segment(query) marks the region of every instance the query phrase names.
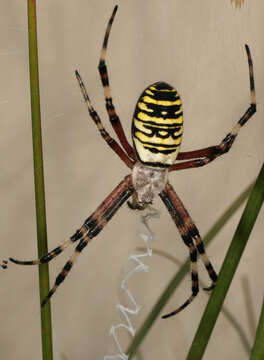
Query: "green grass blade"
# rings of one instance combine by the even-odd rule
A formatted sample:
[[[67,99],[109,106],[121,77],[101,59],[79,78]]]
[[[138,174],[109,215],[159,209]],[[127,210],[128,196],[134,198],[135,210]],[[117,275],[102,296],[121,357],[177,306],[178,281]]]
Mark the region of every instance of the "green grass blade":
[[[218,284],[214,290],[209,300],[187,357],[187,360],[197,360],[202,359],[204,353],[223,303],[228,290],[248,240],[250,234],[262,205],[264,198],[264,164],[253,188],[239,223],[229,248],[220,272]]]
[[[37,34],[36,13],[36,0],[28,0],[28,29],[29,51],[29,63],[30,79],[31,101],[32,130],[33,144],[34,172],[35,194],[36,217],[37,225],[38,253],[39,258],[47,252],[47,232],[46,221],[45,198],[44,182],[43,161],[42,146],[41,125],[40,106],[39,85],[38,62]],[[52,338],[51,313],[50,304],[48,303],[45,307],[41,309],[42,357],[43,355],[43,360],[53,360],[52,349]],[[49,290],[49,278],[48,265],[46,264],[39,267],[40,302],[44,299]]]
[[[129,359],[131,359],[136,352],[145,337],[156,319],[159,315],[161,311],[168,301],[171,296],[182,280],[189,272],[189,259],[187,258],[181,267],[172,279],[167,286],[165,290],[156,303],[149,314],[144,322],[136,334],[132,343],[127,350],[127,354],[129,354]],[[252,184],[246,188],[224,213],[215,223],[205,236],[204,239],[204,243],[208,245],[210,242],[238,209],[248,196],[252,188]]]
[[[256,360],[263,359],[264,357],[264,299],[263,301],[262,308],[260,317],[256,334],[255,341],[254,345],[253,346],[250,358],[250,360]]]

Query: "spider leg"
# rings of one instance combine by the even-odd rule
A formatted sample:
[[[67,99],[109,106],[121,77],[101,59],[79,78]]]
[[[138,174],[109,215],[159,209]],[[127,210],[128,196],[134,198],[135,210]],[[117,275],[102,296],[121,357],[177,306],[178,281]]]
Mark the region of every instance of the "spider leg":
[[[22,265],[37,265],[47,263],[49,262],[57,256],[63,251],[70,245],[76,241],[81,239],[83,235],[82,233],[82,229],[78,229],[75,234],[65,241],[60,245],[48,253],[43,256],[39,259],[24,261],[18,260],[13,258],[9,258],[10,261],[17,264]]]
[[[162,316],[162,318],[167,318],[172,316],[180,312],[181,311],[191,303],[197,295],[199,291],[199,281],[198,277],[197,260],[197,250],[195,247],[191,238],[187,239],[189,240],[185,239],[184,242],[188,247],[189,249],[190,261],[191,271],[192,289],[192,293],[191,295],[182,305],[172,312],[168,314]]]
[[[105,101],[107,111],[111,124],[123,147],[127,153],[130,158],[135,159],[135,154],[134,150],[129,143],[124,132],[121,122],[115,110],[112,99],[111,90],[109,84],[109,79],[105,60],[107,48],[108,40],[112,24],[116,13],[119,6],[115,6],[112,14],[109,20],[106,31],[101,52],[98,68],[100,75],[104,91]]]
[[[182,238],[185,244],[189,247],[191,264],[192,288],[192,295],[177,309],[171,313],[162,317],[165,318],[174,315],[179,312],[192,302],[195,297],[198,293],[199,289],[198,281],[197,260],[197,251],[198,251],[210,278],[212,281],[212,285],[205,290],[211,290],[215,286],[217,279],[217,275],[213,268],[213,267],[206,254],[203,243],[198,230],[186,209],[171,185],[167,183],[164,190],[159,194],[161,198],[168,210],[179,231]]]
[[[74,252],[57,277],[53,286],[46,298],[41,302],[43,307],[49,299],[54,293],[59,285],[63,282],[65,278],[68,274],[80,253],[85,248],[89,241],[100,233],[100,232],[125,201],[131,196],[134,191],[132,183],[132,176],[128,175],[107,197],[93,213],[86,219],[84,223],[69,240],[65,241],[63,244],[41,258],[37,260],[21,261],[10,258],[10,260],[18,264],[29,265],[41,264],[50,261],[72,243],[79,240]]]
[[[88,95],[84,84],[78,71],[76,69],[75,74],[77,79],[83,95],[86,104],[90,115],[92,119],[96,125],[101,135],[106,142],[115,152],[120,158],[129,168],[133,168],[133,163],[132,161],[117,142],[111,137],[104,127],[102,123],[100,118],[95,110],[92,105]]]
[[[207,164],[229,151],[239,131],[244,124],[255,114],[256,110],[256,97],[254,81],[253,65],[250,50],[246,43],[245,48],[247,53],[249,70],[250,88],[250,93],[251,103],[248,109],[236,124],[231,131],[222,141],[219,145],[209,147],[193,151],[187,152],[180,152],[178,155],[177,160],[195,159],[181,163],[174,164],[170,167],[169,171],[179,170],[203,166]]]

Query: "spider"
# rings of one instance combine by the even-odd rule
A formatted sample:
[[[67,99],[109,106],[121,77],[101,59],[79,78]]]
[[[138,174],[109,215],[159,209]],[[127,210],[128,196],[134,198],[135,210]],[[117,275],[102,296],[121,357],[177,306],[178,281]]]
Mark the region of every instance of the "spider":
[[[10,258],[13,263],[25,265],[33,265],[47,263],[56,257],[71,244],[78,243],[72,255],[57,277],[54,285],[42,302],[42,307],[46,304],[59,286],[65,279],[79,255],[92,239],[100,233],[104,227],[121,206],[132,196],[131,202],[127,202],[131,209],[143,210],[153,202],[155,196],[159,195],[169,212],[179,232],[184,243],[188,247],[189,253],[192,285],[191,294],[183,304],[174,311],[164,316],[166,318],[179,312],[188,306],[198,294],[199,288],[197,265],[197,258],[199,254],[212,282],[205,290],[211,290],[217,282],[217,275],[205,251],[202,239],[196,226],[179,197],[168,180],[168,173],[172,171],[200,167],[208,164],[220,156],[229,151],[240,129],[251,117],[256,111],[256,100],[253,71],[253,66],[249,46],[245,45],[248,61],[249,69],[251,104],[241,118],[221,142],[217,145],[197,150],[185,152],[179,152],[183,131],[183,116],[181,99],[175,88],[162,81],[156,82],[147,87],[140,96],[136,106],[132,122],[132,131],[133,147],[129,144],[120,121],[113,104],[105,59],[110,30],[118,7],[115,6],[107,26],[102,48],[98,67],[103,87],[107,113],[111,124],[119,140],[120,144],[111,137],[104,127],[88,96],[85,86],[77,70],[75,73],[91,118],[96,125],[102,137],[109,146],[131,170],[131,174],[127,175],[90,216],[86,219],[81,227],[68,239],[59,246],[37,260],[23,261]],[[174,163],[177,159],[180,163]]]

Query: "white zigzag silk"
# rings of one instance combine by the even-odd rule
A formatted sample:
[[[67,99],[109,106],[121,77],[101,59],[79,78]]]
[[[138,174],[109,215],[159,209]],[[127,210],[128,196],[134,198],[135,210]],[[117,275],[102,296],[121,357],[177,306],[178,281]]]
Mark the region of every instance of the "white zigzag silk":
[[[142,259],[152,256],[152,250],[149,244],[150,241],[154,239],[154,234],[151,229],[149,225],[149,219],[159,218],[159,212],[154,208],[149,206],[140,217],[140,224],[142,224],[139,234],[140,239],[143,240],[145,246],[146,252],[142,253],[133,253],[128,256],[128,261],[132,261],[136,264],[132,269],[125,274],[123,279],[121,283],[121,289],[126,295],[131,305],[130,307],[124,306],[121,303],[117,304],[117,310],[120,311],[123,316],[124,321],[116,325],[112,325],[110,331],[110,335],[112,336],[118,352],[117,354],[104,356],[104,360],[110,360],[116,359],[127,360],[128,356],[122,348],[118,339],[117,330],[121,328],[125,329],[133,338],[134,338],[136,330],[133,325],[130,318],[132,316],[136,316],[139,314],[141,307],[137,303],[134,296],[129,289],[127,284],[129,280],[135,273],[140,272],[146,272],[149,270],[149,266],[143,263]]]

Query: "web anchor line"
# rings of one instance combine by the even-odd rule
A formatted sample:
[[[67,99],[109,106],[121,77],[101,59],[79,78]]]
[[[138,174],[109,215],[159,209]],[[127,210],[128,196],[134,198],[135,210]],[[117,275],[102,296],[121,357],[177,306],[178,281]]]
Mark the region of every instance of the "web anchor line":
[[[124,293],[127,297],[131,304],[130,308],[119,303],[116,307],[119,312],[123,315],[124,322],[122,322],[116,325],[112,325],[110,329],[110,333],[116,346],[118,353],[114,355],[108,355],[104,356],[104,360],[110,360],[115,359],[128,360],[128,356],[123,350],[118,338],[117,330],[121,328],[125,329],[133,338],[135,336],[136,330],[133,325],[130,318],[132,316],[136,316],[140,313],[141,306],[137,304],[136,300],[132,293],[129,289],[127,284],[129,280],[135,273],[140,272],[148,272],[149,266],[143,263],[142,258],[152,257],[152,250],[149,244],[154,238],[154,234],[151,229],[149,225],[149,219],[159,218],[159,212],[154,208],[149,206],[140,217],[140,221],[141,229],[139,232],[139,236],[141,240],[143,240],[146,252],[142,253],[131,253],[128,258],[128,261],[132,261],[136,264],[132,269],[125,274],[123,279],[121,283],[121,288]]]

